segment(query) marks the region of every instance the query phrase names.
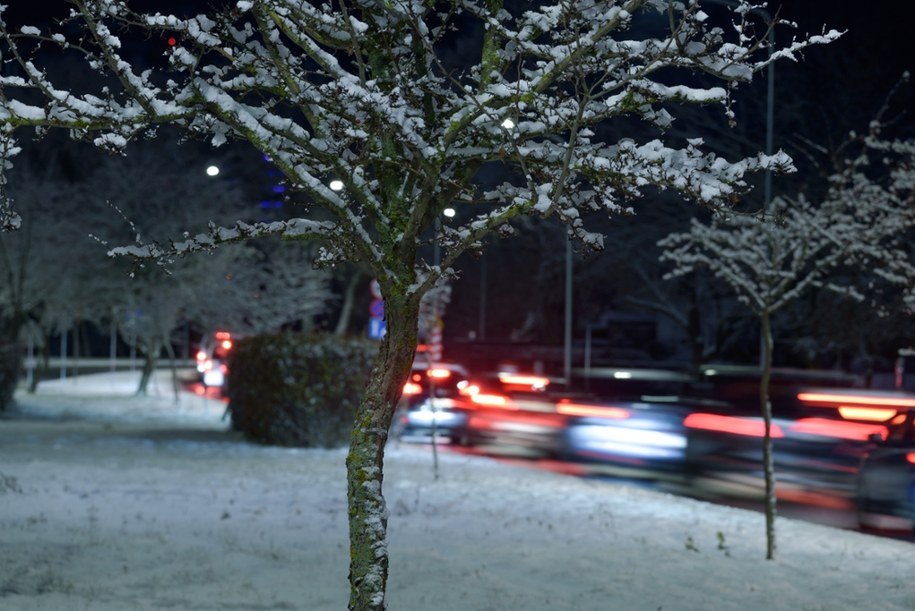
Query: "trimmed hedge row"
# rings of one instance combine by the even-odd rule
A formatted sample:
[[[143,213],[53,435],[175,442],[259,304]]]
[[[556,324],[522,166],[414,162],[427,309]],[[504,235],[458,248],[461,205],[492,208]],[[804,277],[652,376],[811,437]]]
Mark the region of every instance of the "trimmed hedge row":
[[[343,338],[327,335],[285,333],[247,338],[237,341],[228,359],[229,370],[227,391],[233,428],[244,433],[248,439],[270,445],[329,448],[342,446],[348,443],[356,409],[369,379],[372,362],[378,350],[377,343],[367,340]]]
[[[17,343],[6,343],[0,339],[0,412],[4,411],[11,405],[14,393],[17,386],[22,369],[23,362],[22,347]]]

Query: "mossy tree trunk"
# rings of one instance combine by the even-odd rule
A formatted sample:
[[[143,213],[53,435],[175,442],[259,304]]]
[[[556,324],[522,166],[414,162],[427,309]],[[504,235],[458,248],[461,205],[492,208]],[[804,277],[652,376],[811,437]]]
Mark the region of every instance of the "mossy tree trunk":
[[[382,489],[384,450],[396,405],[408,376],[415,354],[417,335],[418,299],[392,298],[385,296],[385,313],[387,330],[374,365],[369,383],[356,416],[346,463],[347,469],[350,546],[350,611],[379,611],[385,609],[385,596],[389,565],[386,532],[387,528],[387,511]]]

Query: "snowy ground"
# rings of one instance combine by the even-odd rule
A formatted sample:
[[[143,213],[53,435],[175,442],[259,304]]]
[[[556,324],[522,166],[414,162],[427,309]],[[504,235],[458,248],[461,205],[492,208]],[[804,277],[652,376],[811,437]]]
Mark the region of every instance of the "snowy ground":
[[[346,608],[348,555],[343,451],[292,450],[252,446],[226,431],[222,403],[183,392],[177,405],[166,381],[160,380],[151,397],[133,398],[134,373],[85,377],[43,384],[36,396],[18,394],[18,409],[0,421],[0,609],[13,611],[138,610],[153,609],[338,611]],[[391,514],[389,528],[391,559],[388,604],[391,611],[476,611],[553,610],[685,611],[698,610],[883,611],[915,609],[912,544],[783,519],[778,523],[778,559],[765,562],[762,515],[610,483],[593,481],[503,464],[481,457],[441,453],[441,478],[434,480],[429,448],[404,445],[388,449],[385,488]]]

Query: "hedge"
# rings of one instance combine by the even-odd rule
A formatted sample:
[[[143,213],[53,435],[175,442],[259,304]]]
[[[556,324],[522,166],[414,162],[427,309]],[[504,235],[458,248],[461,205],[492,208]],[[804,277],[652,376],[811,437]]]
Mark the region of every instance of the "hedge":
[[[239,339],[228,358],[227,392],[233,428],[242,432],[248,439],[270,445],[331,448],[347,445],[357,407],[368,382],[372,362],[377,352],[377,342],[326,335],[286,333]]]

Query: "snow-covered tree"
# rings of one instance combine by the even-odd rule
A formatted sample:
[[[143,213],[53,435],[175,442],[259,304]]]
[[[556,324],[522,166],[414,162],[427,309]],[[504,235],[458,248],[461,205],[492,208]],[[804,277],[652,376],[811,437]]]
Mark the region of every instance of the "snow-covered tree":
[[[52,332],[69,330],[73,320],[87,304],[87,293],[81,289],[79,272],[93,245],[84,232],[80,237],[79,224],[66,220],[78,209],[72,197],[72,185],[61,173],[51,154],[43,164],[32,158],[16,168],[11,190],[22,212],[22,223],[20,231],[0,233],[0,344],[15,346],[18,352],[26,333],[43,357],[38,363],[42,369],[47,363],[50,336]],[[33,375],[33,386],[41,376]]]
[[[716,218],[709,226],[695,219],[688,232],[668,235],[658,243],[665,250],[661,259],[669,261],[676,267],[668,276],[674,277],[690,273],[701,267],[706,267],[732,287],[740,299],[759,317],[763,350],[760,389],[760,406],[765,425],[763,444],[763,466],[765,474],[767,558],[773,558],[775,551],[775,502],[772,442],[770,434],[772,410],[768,392],[772,363],[771,315],[811,287],[820,285],[831,271],[845,259],[854,227],[848,226],[834,227],[830,215],[817,215],[821,210],[802,199],[792,204],[782,199],[774,201],[770,212],[778,217],[778,221],[752,215]]]
[[[63,247],[73,236],[67,234],[67,228],[59,216],[68,203],[68,190],[48,179],[47,173],[24,167],[15,177],[22,181],[15,184],[15,195],[23,211],[23,225],[21,231],[0,234],[0,275],[4,279],[0,286],[0,335],[11,340],[18,339],[23,326],[35,315],[55,288],[62,288],[66,280],[66,268],[63,264]],[[53,188],[46,188],[49,182]]]
[[[198,296],[192,309],[193,315],[207,330],[227,329],[240,334],[254,334],[276,332],[286,326],[306,330],[313,328],[314,316],[323,313],[334,297],[328,285],[329,273],[312,268],[313,250],[311,243],[298,241],[289,243],[267,238],[256,242],[235,245],[225,248],[231,255],[205,293]]]
[[[143,358],[143,367],[137,393],[143,395],[163,353],[171,355],[173,333],[192,320],[199,303],[214,299],[232,265],[232,254],[228,249],[200,257],[179,260],[166,271],[158,266],[105,257],[106,248],[88,235],[106,244],[123,244],[139,239],[157,240],[180,234],[186,227],[206,223],[208,219],[235,219],[252,207],[230,180],[206,175],[205,168],[215,159],[203,155],[200,146],[193,143],[181,144],[170,136],[162,138],[173,145],[166,156],[159,147],[147,142],[139,143],[122,157],[106,156],[70,192],[83,209],[77,217],[83,233],[78,240],[94,248],[96,256],[81,280],[82,287],[92,291],[95,310],[83,315],[98,321],[113,320],[123,341],[138,351]],[[307,300],[307,290],[301,294]]]
[[[772,409],[769,392],[773,353],[772,316],[814,288],[826,288],[860,300],[871,299],[875,316],[880,314],[874,277],[886,286],[909,287],[915,280],[908,243],[915,221],[914,141],[888,141],[879,137],[881,125],[875,120],[868,135],[860,139],[853,133],[847,144],[860,146],[848,149],[850,157],[846,166],[833,176],[824,202],[812,203],[802,195],[792,202],[780,197],[758,214],[718,215],[709,225],[693,219],[689,232],[670,234],[658,243],[665,250],[661,257],[674,267],[668,277],[677,277],[705,267],[731,287],[738,297],[759,318],[762,350],[761,361],[760,406],[765,425],[763,444],[763,465],[765,478],[767,558],[775,557],[775,494],[771,430]],[[853,270],[851,275],[872,274],[869,284],[843,282],[842,270]]]
[[[698,135],[686,141],[663,136],[680,104],[708,105],[732,121],[729,92],[773,61],[792,57],[807,45],[828,42],[840,35],[833,31],[770,50],[766,33],[750,16],[752,3],[739,0],[723,26],[714,25],[696,0],[568,0],[532,3],[497,0],[349,0],[326,4],[291,0],[238,0],[225,10],[192,16],[136,13],[127,0],[72,0],[73,13],[65,27],[46,29],[20,24],[2,23],[3,58],[12,63],[0,80],[0,152],[7,160],[17,151],[16,132],[23,128],[62,128],[103,148],[121,152],[128,142],[163,124],[176,124],[219,145],[230,139],[243,139],[269,158],[286,179],[287,195],[330,215],[211,227],[203,233],[173,242],[150,242],[113,250],[117,254],[164,259],[212,248],[220,243],[270,235],[322,240],[317,262],[326,266],[351,259],[370,267],[384,295],[387,331],[355,422],[347,461],[351,559],[351,609],[383,609],[388,571],[387,514],[382,490],[384,449],[393,412],[414,357],[420,301],[465,251],[478,249],[486,234],[511,234],[510,220],[523,215],[555,216],[566,224],[569,236],[592,248],[603,248],[602,238],[586,226],[587,213],[615,214],[627,208],[628,201],[659,189],[672,189],[706,207],[723,208],[738,199],[753,171],[792,169],[785,153],[724,159]],[[88,67],[109,76],[108,86],[89,92],[59,87],[42,67],[53,49],[83,56]],[[132,65],[128,48],[170,37],[175,40],[165,62]],[[433,231],[443,209],[455,205],[468,209],[460,224]],[[440,264],[422,257],[424,243],[434,239],[440,244]],[[479,176],[484,167],[503,176],[485,189]],[[8,207],[1,211],[3,226],[16,226],[16,213]]]

